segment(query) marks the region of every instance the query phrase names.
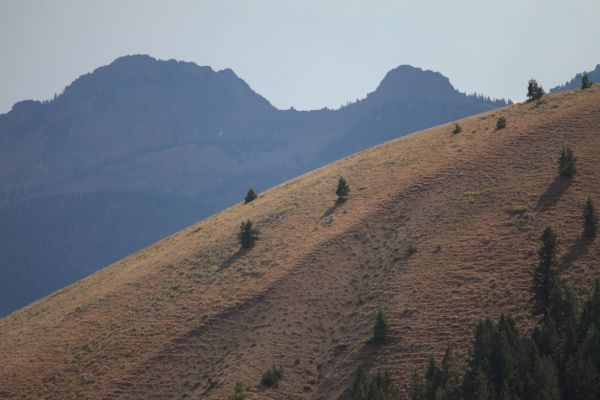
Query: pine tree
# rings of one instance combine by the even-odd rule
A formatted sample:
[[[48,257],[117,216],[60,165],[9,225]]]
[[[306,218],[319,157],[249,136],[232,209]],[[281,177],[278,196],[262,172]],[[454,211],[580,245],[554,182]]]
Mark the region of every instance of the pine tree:
[[[582,311],[577,329],[578,339],[581,340],[586,336],[590,327],[595,325],[600,327],[600,280],[596,280],[592,294],[583,305]]]
[[[591,87],[593,83],[589,78],[586,72],[585,71],[582,75],[581,80],[581,89],[584,90],[590,88],[592,88]]]
[[[367,385],[367,376],[362,365],[363,364],[359,364],[357,370],[353,384],[352,395],[353,399],[360,399],[366,397]]]
[[[249,188],[249,189],[245,197],[244,202],[246,204],[250,202],[251,202],[257,198],[257,194],[253,188]]]
[[[410,389],[410,400],[426,400],[425,393],[425,384],[423,380],[422,376],[415,372],[411,378]]]
[[[584,207],[583,218],[583,235],[588,238],[595,237],[597,231],[597,227],[598,219],[595,209],[594,203],[589,196]]]
[[[496,126],[496,130],[500,130],[505,128],[506,126],[506,118],[502,116],[498,118]]]
[[[540,238],[542,245],[538,254],[538,264],[534,270],[532,290],[533,290],[533,311],[534,315],[544,315],[549,308],[551,300],[551,296],[557,285],[556,258],[556,236],[549,226],[544,231]]]
[[[241,382],[237,382],[234,389],[234,394],[228,397],[228,400],[245,400],[246,398],[246,388],[245,388],[243,383]]]
[[[462,127],[457,123],[454,123],[454,127],[452,132],[453,134],[457,134],[461,132],[462,131]]]
[[[261,379],[261,385],[268,387],[277,387],[278,382],[282,379],[283,375],[283,367],[274,364],[262,374]]]
[[[560,156],[558,162],[559,175],[565,178],[569,178],[574,175],[576,171],[576,167],[575,165],[577,160],[572,149],[567,146],[563,146],[561,150]]]
[[[447,346],[440,366],[441,376],[441,380],[444,387],[444,392],[447,400],[459,398],[460,384],[460,374],[452,351],[449,345]]]
[[[252,247],[259,236],[260,232],[257,228],[254,228],[252,223],[249,219],[241,224],[238,234],[238,239],[240,244],[243,249],[248,249]]]
[[[373,343],[379,345],[383,344],[387,340],[388,332],[388,325],[387,320],[383,312],[380,309],[376,315],[376,319],[373,330],[373,335],[372,339]]]
[[[545,93],[543,89],[538,83],[535,79],[530,79],[528,83],[528,90],[527,94],[528,102],[535,101],[536,101],[542,98]]]
[[[337,201],[338,203],[342,203],[346,201],[350,191],[350,189],[346,181],[343,177],[340,177],[339,179],[337,188],[335,193],[338,197]]]
[[[352,400],[400,400],[400,393],[398,389],[393,383],[388,371],[378,371],[370,376],[365,373],[361,365],[359,365],[352,389]]]
[[[535,400],[560,400],[560,388],[558,380],[558,372],[555,364],[550,357],[545,357],[535,361],[531,373],[531,378],[526,389],[526,394],[525,398]]]

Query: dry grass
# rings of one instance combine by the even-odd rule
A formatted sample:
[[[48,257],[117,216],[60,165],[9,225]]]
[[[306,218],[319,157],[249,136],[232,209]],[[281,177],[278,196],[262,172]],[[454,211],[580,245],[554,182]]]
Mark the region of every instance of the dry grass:
[[[249,386],[249,398],[335,398],[347,388],[357,362],[389,367],[394,378],[404,385],[414,370],[422,369],[428,356],[441,354],[447,342],[464,351],[473,326],[481,317],[512,313],[523,330],[532,325],[528,315],[528,289],[539,233],[549,224],[558,232],[567,281],[584,292],[600,270],[598,241],[583,248],[579,240],[581,207],[588,195],[600,200],[600,85],[589,90],[565,92],[547,97],[543,104],[519,104],[459,121],[463,132],[454,135],[450,123],[395,140],[352,156],[271,189],[249,205],[237,205],[180,232],[0,320],[0,398],[121,399],[153,398],[222,399],[233,393],[237,381]],[[562,144],[571,146],[578,158],[578,172],[569,186],[556,180],[556,158]],[[241,221],[250,218],[263,233],[253,250],[240,254],[234,235]],[[377,309],[384,309],[390,325],[390,343],[378,350],[367,345]],[[275,363],[286,371],[276,390],[257,386],[262,372]],[[347,203],[335,205],[337,176],[344,176],[353,190]],[[499,134],[494,128],[500,112],[511,123]],[[525,212],[516,212],[514,207],[527,206]],[[418,249],[407,257],[406,248]]]

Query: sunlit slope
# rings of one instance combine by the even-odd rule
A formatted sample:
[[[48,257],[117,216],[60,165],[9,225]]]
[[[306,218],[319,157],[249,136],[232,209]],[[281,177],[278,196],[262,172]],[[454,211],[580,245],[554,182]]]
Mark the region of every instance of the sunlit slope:
[[[575,286],[585,291],[600,272],[598,240],[589,244],[578,239],[581,228],[581,207],[589,195],[600,202],[600,86],[586,91],[574,90],[546,97],[538,104],[518,104],[459,121],[463,131],[454,135],[450,123],[389,142],[314,171],[261,194],[255,202],[232,207],[0,320],[0,398],[113,399],[227,398],[238,381],[250,386],[249,398],[336,398],[346,391],[358,362],[390,369],[394,378],[403,386],[414,370],[421,370],[430,355],[440,355],[448,342],[464,350],[474,324],[481,317],[512,313],[522,328],[532,325],[528,312],[529,285],[540,233],[547,224],[553,226],[559,237],[564,276]],[[572,146],[578,159],[576,175],[569,184],[557,179],[556,159],[562,145]],[[384,309],[391,326],[391,340],[379,350],[367,344],[376,311]],[[263,232],[254,249],[240,253],[236,235],[240,222],[250,218]],[[257,387],[262,372],[274,363],[284,367],[284,377],[275,390]],[[348,202],[336,207],[334,190],[339,176],[344,176],[352,189]],[[504,115],[508,127],[496,132],[496,119]],[[417,250],[411,256],[407,251],[409,245]]]

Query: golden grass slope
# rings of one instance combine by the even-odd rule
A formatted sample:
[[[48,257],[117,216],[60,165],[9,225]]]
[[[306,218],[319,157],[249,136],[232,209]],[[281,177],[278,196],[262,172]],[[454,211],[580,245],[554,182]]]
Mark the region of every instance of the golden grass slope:
[[[510,312],[524,330],[533,323],[528,314],[529,285],[540,233],[549,224],[559,235],[564,277],[584,293],[600,271],[598,240],[590,244],[579,240],[582,204],[589,195],[600,205],[600,85],[585,91],[575,90],[546,97],[539,103],[522,103],[461,120],[462,133],[452,134],[452,124],[439,126],[377,146],[302,176],[263,193],[254,202],[229,208],[0,320],[0,398],[99,399],[223,399],[232,394],[236,381],[249,385],[249,399],[334,398],[345,395],[358,362],[390,369],[395,380],[404,386],[415,369],[421,371],[430,355],[439,356],[448,342],[463,352],[468,346],[473,325],[481,318]],[[561,145],[572,145],[578,160],[578,172],[569,185],[557,178],[556,162]],[[386,311],[392,334],[388,344],[379,350],[367,344],[377,309]],[[250,252],[239,252],[235,236],[240,223],[249,217],[262,231],[261,238]],[[284,367],[284,378],[276,389],[257,387],[262,372],[274,363]],[[334,190],[341,174],[346,178],[352,190],[348,202],[336,206]],[[504,115],[508,127],[496,132],[496,119]],[[409,256],[405,250],[412,245],[417,251]]]

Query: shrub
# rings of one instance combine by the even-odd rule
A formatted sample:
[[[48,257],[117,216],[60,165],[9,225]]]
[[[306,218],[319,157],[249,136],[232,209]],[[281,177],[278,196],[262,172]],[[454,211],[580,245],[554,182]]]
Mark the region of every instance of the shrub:
[[[528,90],[527,94],[528,102],[540,100],[543,96],[545,93],[542,87],[538,83],[535,79],[530,79],[528,83]]]
[[[462,130],[461,126],[457,123],[454,123],[454,127],[452,132],[453,134],[457,134],[461,132]]]
[[[564,146],[561,151],[558,163],[559,171],[560,175],[567,178],[571,177],[575,174],[576,170],[576,166],[575,165],[576,161],[576,157],[574,155],[573,150],[569,147]]]
[[[257,198],[257,194],[254,190],[253,188],[249,188],[249,189],[245,197],[244,202],[246,204],[250,202],[251,202]]]
[[[588,197],[588,198],[584,207],[583,218],[583,223],[584,227],[583,232],[584,236],[590,238],[595,237],[597,230],[597,223],[598,219],[592,199]]]
[[[415,245],[413,244],[409,244],[411,245],[408,245],[405,251],[406,257],[410,257],[411,256],[415,253],[416,253],[417,249]]]
[[[383,312],[380,309],[376,315],[376,320],[374,325],[373,332],[372,342],[377,345],[383,344],[387,340],[388,332],[388,323],[386,318]]]
[[[581,89],[584,90],[590,88],[592,88],[591,87],[593,83],[589,78],[586,72],[584,72],[581,79]]]
[[[252,247],[259,236],[260,232],[257,228],[254,228],[252,223],[249,219],[241,224],[238,234],[238,239],[240,244],[243,249],[248,249]]]
[[[235,386],[234,393],[234,394],[228,397],[228,400],[245,400],[247,395],[246,393],[246,389],[243,384],[242,382],[237,382]]]
[[[274,364],[262,374],[261,381],[261,385],[268,387],[276,387],[278,383],[283,377],[283,368]]]
[[[338,203],[342,203],[346,201],[350,191],[350,189],[346,181],[343,177],[340,177],[338,181],[338,185],[335,193],[338,197],[337,201]]]
[[[505,117],[502,116],[498,118],[496,125],[496,130],[500,130],[505,128],[506,126],[506,121]]]

